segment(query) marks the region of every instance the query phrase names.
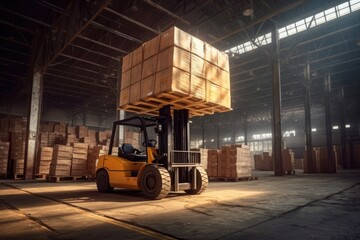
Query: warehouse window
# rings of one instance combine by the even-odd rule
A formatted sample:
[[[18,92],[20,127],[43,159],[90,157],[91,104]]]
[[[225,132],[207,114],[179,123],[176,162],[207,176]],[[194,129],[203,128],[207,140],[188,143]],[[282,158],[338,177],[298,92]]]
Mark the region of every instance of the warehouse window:
[[[322,24],[335,19],[343,16],[355,11],[360,10],[360,0],[351,0],[333,7],[309,17],[304,19],[288,25],[279,29],[279,38],[282,39],[295,34],[299,33],[308,29]],[[271,33],[266,34],[256,38],[251,41],[246,42],[225,51],[225,52],[233,56],[254,50],[259,46],[263,46],[271,43]]]

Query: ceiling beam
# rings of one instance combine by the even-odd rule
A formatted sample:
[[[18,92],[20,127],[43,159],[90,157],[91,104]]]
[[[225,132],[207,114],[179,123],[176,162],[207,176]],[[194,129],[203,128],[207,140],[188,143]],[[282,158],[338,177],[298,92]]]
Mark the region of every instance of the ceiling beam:
[[[103,43],[87,37],[80,35],[79,34],[78,38],[83,39],[90,42],[97,44],[110,49],[117,51],[121,53],[127,54],[128,52],[113,46]]]
[[[161,32],[155,29],[150,27],[135,20],[120,13],[110,8],[105,8],[105,10],[110,12],[130,22],[141,27],[150,31],[156,34],[160,34]]]
[[[166,13],[167,14],[172,17],[188,25],[191,25],[191,23],[183,18],[184,17],[181,17],[177,15],[163,7],[158,4],[157,4],[150,0],[142,0],[145,2],[159,10]]]
[[[53,26],[51,27],[48,48],[46,59],[44,65],[46,70],[49,65],[53,63],[56,58],[68,47],[70,43],[86,29],[91,23],[111,2],[111,0],[88,0],[87,2],[83,1],[72,1],[68,11],[71,15],[69,17],[64,14],[61,15]],[[87,21],[83,19],[88,19]],[[44,43],[46,40],[44,38]]]

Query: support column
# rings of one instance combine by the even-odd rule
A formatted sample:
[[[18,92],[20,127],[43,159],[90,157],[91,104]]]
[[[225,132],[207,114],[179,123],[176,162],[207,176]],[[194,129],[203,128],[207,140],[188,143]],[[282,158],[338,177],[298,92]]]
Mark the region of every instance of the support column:
[[[232,124],[233,128],[232,141],[233,144],[236,144],[236,129],[237,131],[236,122],[234,118],[233,122],[233,126]]]
[[[248,143],[248,139],[247,134],[248,136],[248,130],[247,117],[247,113],[244,113],[244,144],[247,145]]]
[[[332,140],[332,133],[331,112],[330,100],[331,92],[331,77],[329,73],[327,73],[325,77],[325,110],[326,130],[327,151],[327,161],[326,172],[332,173],[336,172],[336,163],[334,157],[333,145]]]
[[[160,119],[162,127],[161,137],[160,138],[159,147],[160,155],[162,154],[166,154],[168,159],[165,163],[165,168],[170,170],[168,166],[168,164],[170,160],[170,153],[173,148],[173,140],[172,123],[171,108],[170,104],[159,109],[159,116],[164,118]]]
[[[307,169],[304,169],[304,172],[310,173],[314,173],[315,171],[315,165],[312,158],[312,140],[311,123],[311,119],[310,94],[310,65],[308,61],[307,61],[304,67],[304,101],[305,123],[305,129],[306,153],[307,163],[306,161]]]
[[[346,140],[345,115],[345,106],[346,108],[344,101],[344,90],[342,87],[340,94],[341,111],[340,114],[340,126],[341,144],[341,155],[343,164],[343,168],[347,169],[350,168],[349,158],[347,157]]]
[[[35,171],[37,155],[38,135],[40,118],[41,110],[42,96],[42,92],[43,72],[38,71],[34,73],[32,80],[31,89],[30,103],[28,111],[27,122],[27,130],[25,148],[24,171],[24,179],[33,179],[35,175]]]
[[[206,148],[205,139],[205,120],[203,116],[202,123],[202,147],[205,148]]]
[[[281,120],[281,90],[280,67],[280,48],[279,35],[276,20],[274,20],[274,24],[272,32],[272,42],[273,46],[272,63],[272,94],[273,100],[272,123],[272,131],[273,129],[272,140],[273,158],[275,162],[275,176],[283,176],[282,153],[282,143]]]
[[[125,119],[126,115],[124,110],[118,110],[118,107],[120,104],[119,100],[120,98],[121,80],[122,75],[121,72],[121,65],[119,61],[118,66],[118,80],[116,86],[117,84],[117,97],[116,116],[115,115],[116,120],[121,120]],[[124,131],[124,126],[119,126],[118,129],[119,127],[118,131],[116,131],[115,139],[115,144],[118,144],[115,146],[119,146],[119,143],[124,143],[125,132]]]

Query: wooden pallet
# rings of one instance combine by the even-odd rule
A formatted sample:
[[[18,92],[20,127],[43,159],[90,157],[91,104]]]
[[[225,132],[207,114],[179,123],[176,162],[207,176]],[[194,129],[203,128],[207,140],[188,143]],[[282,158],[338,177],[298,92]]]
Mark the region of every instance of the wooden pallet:
[[[47,176],[46,179],[46,181],[53,182],[59,182],[74,181],[83,180],[87,179],[86,176]]]
[[[120,107],[120,109],[130,112],[133,112],[139,114],[151,115],[158,116],[158,110],[164,106],[169,105],[173,106],[173,108],[178,110],[185,109],[189,110],[190,117],[197,116],[202,116],[207,114],[211,115],[217,112],[226,112],[232,110],[232,109],[213,103],[206,102],[205,100],[176,92],[163,92],[155,96],[144,99],[134,102],[128,104]]]
[[[35,174],[35,179],[38,180],[46,180],[47,174]]]
[[[295,170],[285,170],[284,173],[284,175],[295,175],[296,174]]]
[[[245,181],[249,181],[258,180],[258,177],[252,176],[249,176],[245,177],[236,177],[238,178],[230,177],[209,177],[210,182],[211,181],[218,182],[232,182]]]

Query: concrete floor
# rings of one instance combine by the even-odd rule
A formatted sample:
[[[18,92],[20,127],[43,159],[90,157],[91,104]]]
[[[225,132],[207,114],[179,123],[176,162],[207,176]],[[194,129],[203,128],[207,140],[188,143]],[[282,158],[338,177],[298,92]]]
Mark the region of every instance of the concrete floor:
[[[0,239],[144,239],[360,239],[360,171],[345,171],[338,174],[317,174],[311,175],[299,173],[293,176],[274,177],[271,172],[254,172],[254,176],[259,176],[259,180],[239,182],[211,182],[208,189],[201,195],[192,196],[181,193],[174,193],[164,199],[156,201],[145,200],[139,192],[119,189],[113,193],[107,194],[97,192],[95,181],[51,183],[40,181],[0,180]]]

